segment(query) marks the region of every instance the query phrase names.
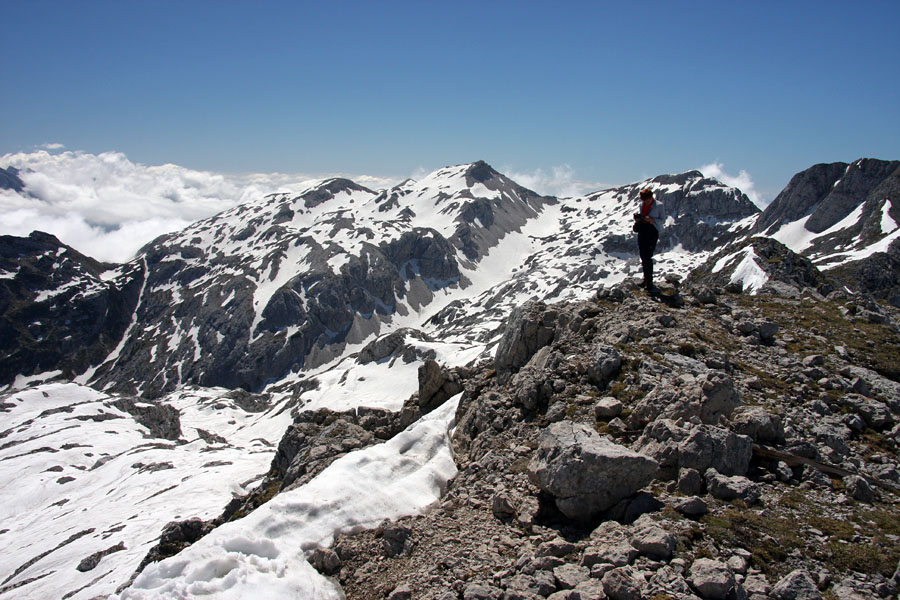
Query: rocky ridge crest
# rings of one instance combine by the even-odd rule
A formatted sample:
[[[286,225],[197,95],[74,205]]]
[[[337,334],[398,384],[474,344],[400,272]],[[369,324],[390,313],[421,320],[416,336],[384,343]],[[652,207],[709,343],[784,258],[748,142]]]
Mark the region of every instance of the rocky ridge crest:
[[[503,599],[651,598],[704,599],[858,598],[895,597],[898,590],[900,470],[900,379],[891,364],[900,349],[900,313],[894,308],[834,291],[826,298],[809,287],[796,298],[767,294],[752,296],[719,288],[665,286],[666,302],[647,296],[631,283],[601,290],[593,302],[524,305],[508,322],[494,361],[465,373],[453,442],[459,473],[442,502],[427,514],[390,523],[375,531],[339,537],[332,549],[318,550],[312,563],[341,583],[348,598]],[[648,481],[602,477],[609,467],[592,472],[585,451],[615,463],[633,455],[654,466]],[[600,509],[574,514],[567,502],[574,488],[593,495],[612,496]],[[557,461],[561,469],[548,476],[547,462]],[[556,451],[551,438],[569,439]]]

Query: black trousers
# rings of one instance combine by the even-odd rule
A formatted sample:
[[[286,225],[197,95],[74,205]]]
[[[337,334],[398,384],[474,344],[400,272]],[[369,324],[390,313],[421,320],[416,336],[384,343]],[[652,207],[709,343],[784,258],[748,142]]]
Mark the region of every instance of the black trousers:
[[[653,264],[652,257],[658,241],[659,233],[654,225],[647,223],[641,223],[638,227],[638,246],[643,269],[644,285],[650,288],[653,284]]]

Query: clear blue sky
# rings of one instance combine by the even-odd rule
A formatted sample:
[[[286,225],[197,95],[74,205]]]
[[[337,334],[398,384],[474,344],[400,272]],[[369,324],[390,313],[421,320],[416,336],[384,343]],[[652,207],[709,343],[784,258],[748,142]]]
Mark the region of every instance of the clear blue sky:
[[[480,159],[518,172],[569,164],[580,179],[626,184],[646,176],[682,171],[718,160],[729,173],[747,169],[760,192],[771,199],[794,173],[819,162],[850,161],[862,157],[900,159],[900,1],[608,2],[391,2],[79,1],[1,0],[3,74],[0,89],[0,153],[29,150],[51,141],[92,153],[116,150],[143,164],[175,163],[191,168],[230,172],[350,172],[392,176]]]

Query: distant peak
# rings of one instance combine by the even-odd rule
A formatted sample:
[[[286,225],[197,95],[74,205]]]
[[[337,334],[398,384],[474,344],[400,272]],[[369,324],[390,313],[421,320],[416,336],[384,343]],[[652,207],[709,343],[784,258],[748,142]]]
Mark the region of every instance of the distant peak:
[[[324,181],[315,186],[313,189],[299,196],[304,200],[305,208],[311,208],[332,199],[337,195],[343,192],[364,192],[375,195],[373,191],[345,178],[333,178]]]
[[[320,190],[326,190],[332,194],[336,194],[345,191],[363,191],[375,193],[368,189],[347,178],[331,178],[324,181],[317,185],[315,189]]]

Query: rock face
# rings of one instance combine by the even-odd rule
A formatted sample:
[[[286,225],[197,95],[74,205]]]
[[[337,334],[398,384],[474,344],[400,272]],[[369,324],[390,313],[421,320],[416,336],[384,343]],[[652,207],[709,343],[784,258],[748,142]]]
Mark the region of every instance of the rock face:
[[[99,365],[116,346],[130,324],[146,273],[140,264],[127,265],[111,272],[110,267],[83,255],[63,244],[53,236],[36,231],[27,238],[0,236],[0,300],[0,353],[4,357],[0,364],[0,385],[10,384],[18,374],[26,376],[46,372],[59,371],[62,377],[71,378],[94,365]]]
[[[680,426],[674,421],[667,419],[659,419],[647,426],[634,446],[636,450],[657,460],[664,477],[674,478],[679,469],[693,469],[702,473],[711,468],[725,475],[742,475],[746,473],[749,466],[752,453],[752,439],[721,428],[707,425],[692,425]]]
[[[870,294],[876,298],[886,300],[896,307],[900,307],[900,241],[894,240],[884,252],[877,252],[861,260],[853,261],[832,269],[829,273],[851,289]]]
[[[875,205],[882,202],[887,197],[897,198],[900,185],[900,161],[887,161],[872,159],[861,159],[850,164],[843,163],[819,164],[795,175],[786,187],[764,211],[755,228],[758,232],[772,233],[781,225],[810,215],[804,226],[810,232],[821,233],[843,219],[862,203],[867,204],[871,201]],[[900,206],[894,205],[890,210],[895,220],[900,219]]]
[[[533,483],[554,497],[557,508],[568,517],[578,520],[590,520],[632,494],[651,481],[657,469],[657,462],[602,437],[586,426],[568,421],[552,424],[541,436],[539,449],[529,466],[528,474]]]

